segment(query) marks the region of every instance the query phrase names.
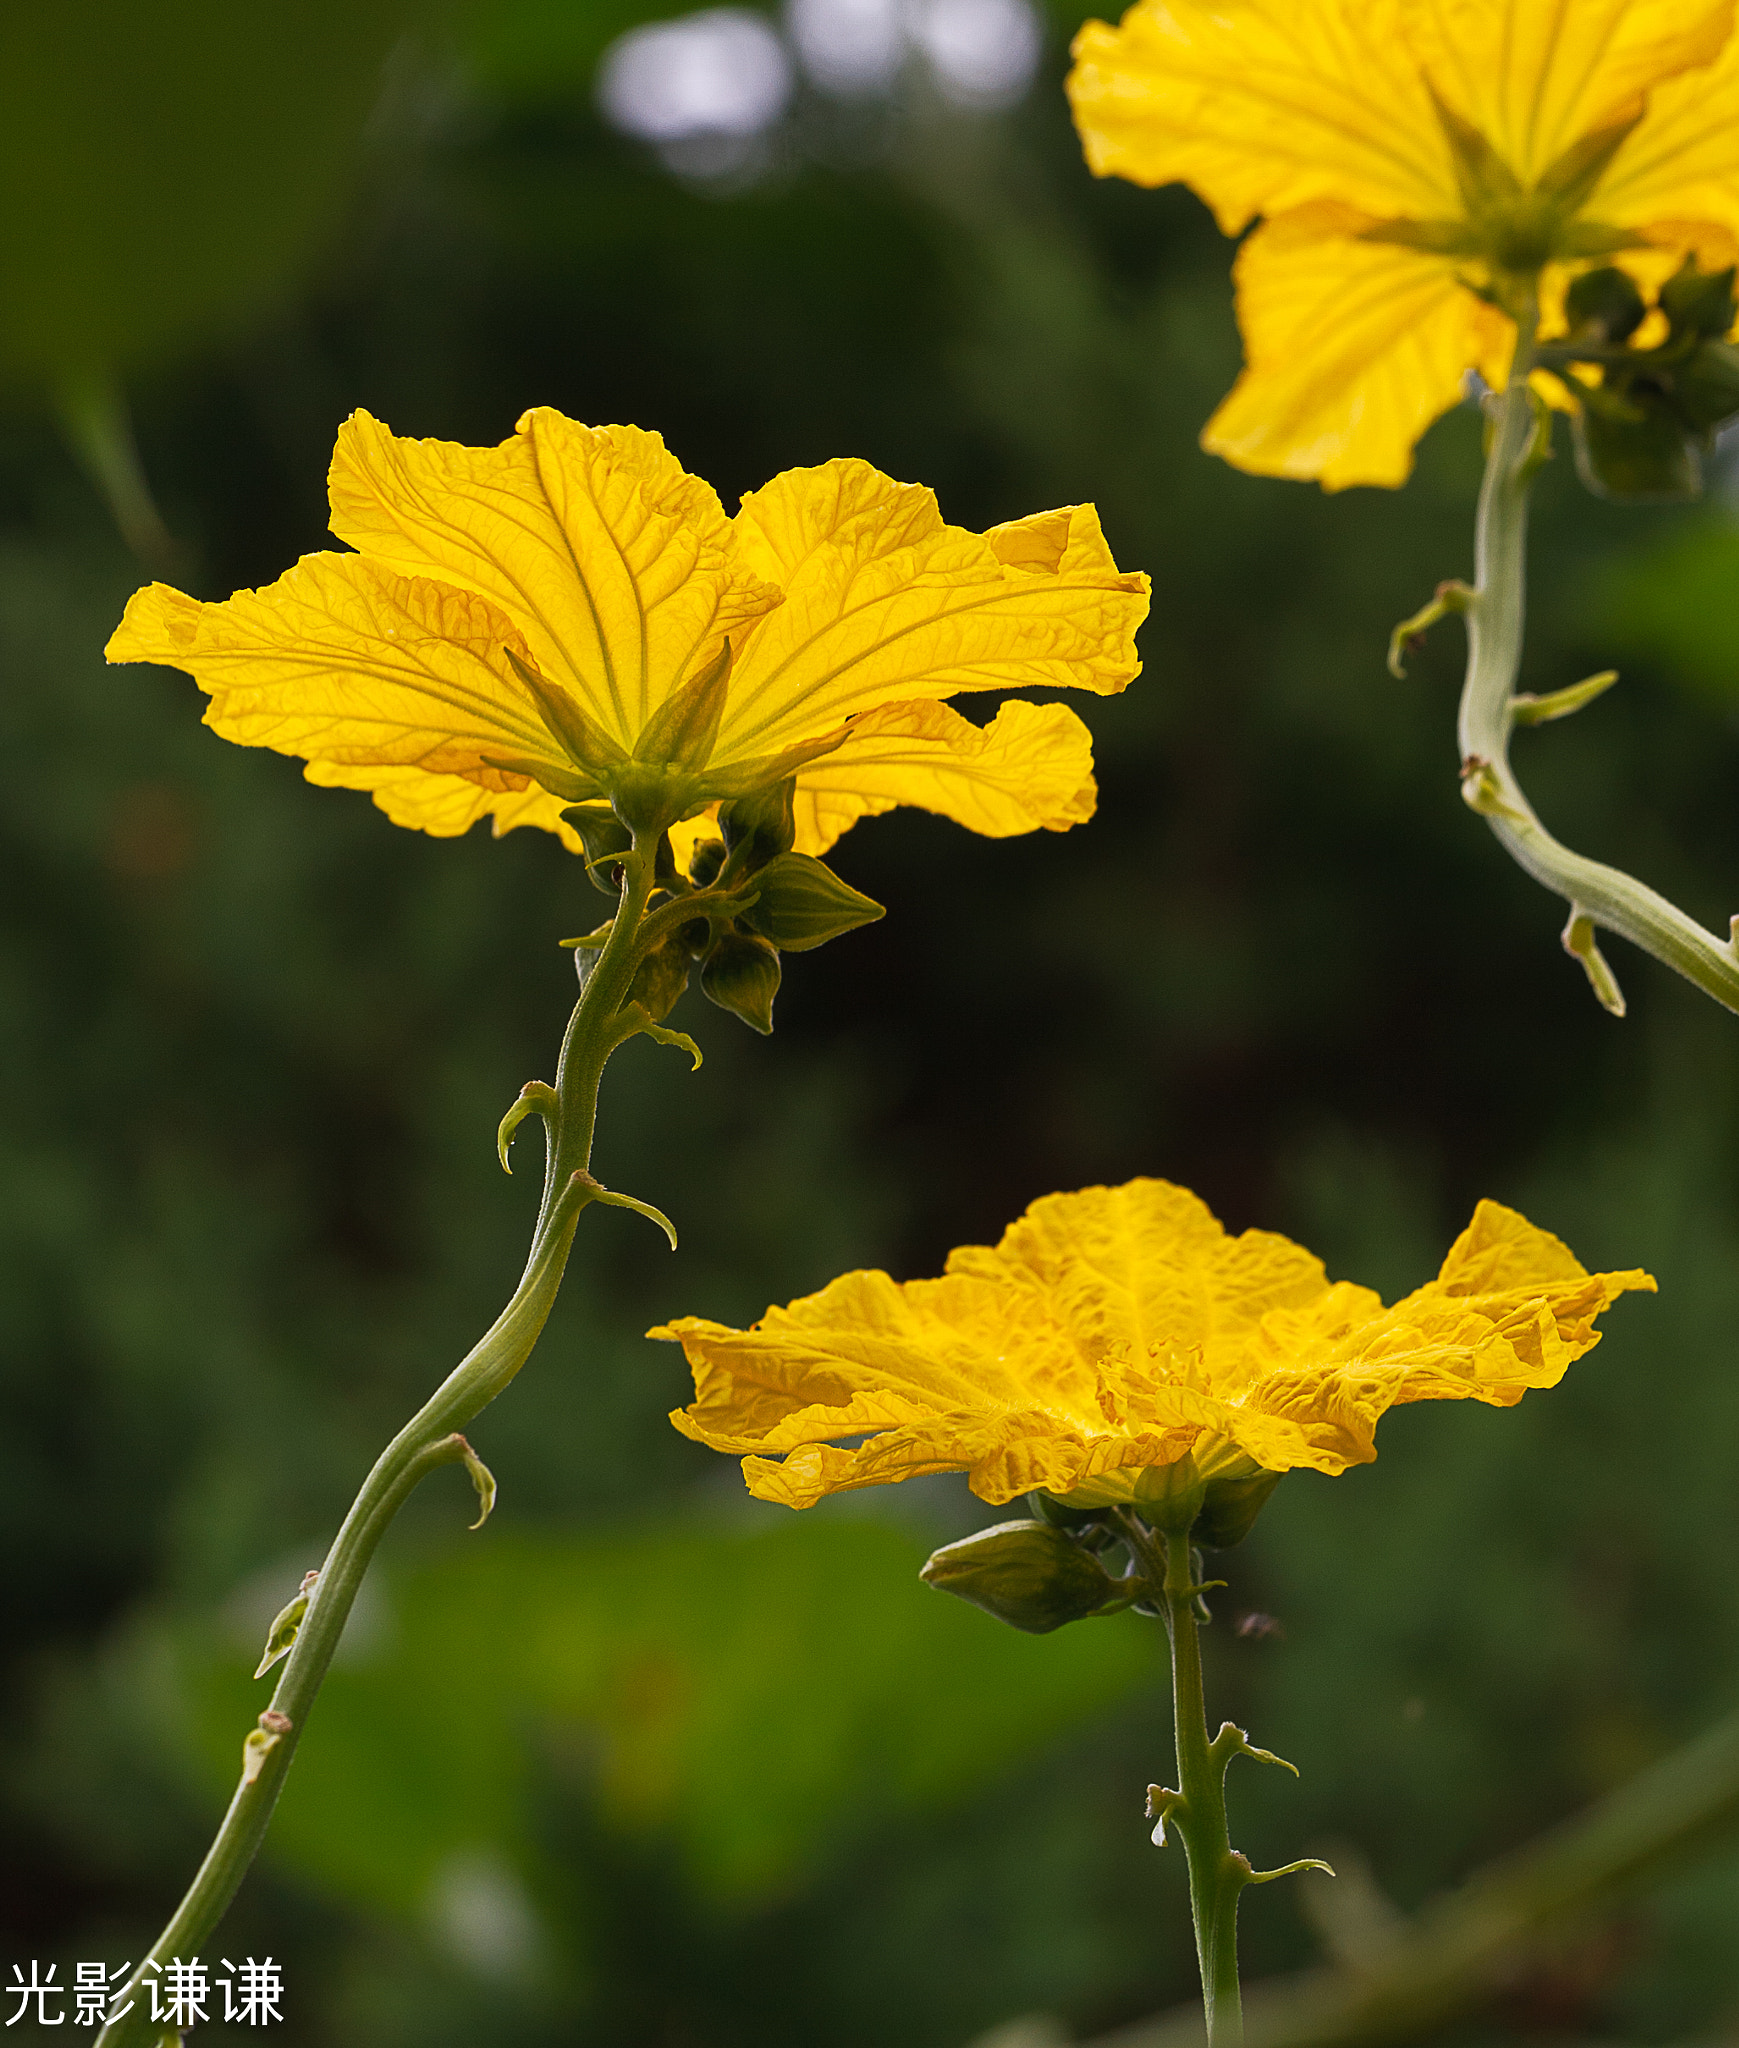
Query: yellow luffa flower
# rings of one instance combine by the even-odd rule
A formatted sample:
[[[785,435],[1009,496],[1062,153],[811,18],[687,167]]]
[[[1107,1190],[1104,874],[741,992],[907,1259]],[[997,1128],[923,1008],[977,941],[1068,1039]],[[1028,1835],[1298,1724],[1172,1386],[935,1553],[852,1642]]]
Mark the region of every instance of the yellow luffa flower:
[[[1088,731],[1067,707],[1010,702],[982,729],[939,702],[960,691],[1046,685],[1116,693],[1138,672],[1133,633],[1146,611],[1147,578],[1117,571],[1090,506],[1043,513],[977,534],[944,524],[932,494],[849,459],[785,473],[749,496],[730,520],[710,486],[684,472],[657,435],[629,427],[591,428],[539,408],[498,448],[399,438],[361,411],[341,428],[330,474],[331,529],[357,552],[311,554],[270,587],[203,604],[159,583],[136,594],[107,650],[110,661],[154,661],[187,669],[211,698],[205,721],[226,738],[306,758],[309,781],[367,790],[393,821],[445,837],[489,815],[497,832],[532,823],[580,843],[559,815],[567,803],[600,793],[585,756],[597,749],[632,758],[661,708],[729,653],[728,695],[705,776],[715,799],[798,770],[797,850],[819,855],[859,816],[913,803],[992,835],[1064,828],[1090,816],[1095,800]]]
[[[1739,40],[1733,37],[1734,0],[1139,0],[1116,29],[1090,21],[1078,35],[1069,92],[1091,170],[1148,185],[1188,182],[1231,236],[1264,217],[1240,249],[1234,272],[1247,369],[1204,433],[1203,445],[1241,468],[1341,486],[1403,482],[1419,435],[1457,399],[1467,369],[1501,384],[1513,352],[1514,326],[1480,291],[1504,298],[1506,279],[1539,279],[1550,307],[1576,262],[1613,261],[1656,283],[1687,253],[1718,269],[1739,257]]]
[[[648,1333],[681,1341],[695,1374],[697,1400],[671,1418],[680,1431],[719,1450],[740,1454],[751,1493],[802,1508],[829,1493],[943,1471],[966,1471],[973,1491],[995,1504],[1036,1488],[1092,1506],[1164,1496],[1170,1467],[1191,1456],[1200,1475],[1309,1467],[1332,1475],[1373,1458],[1376,1421],[1396,1403],[1467,1398],[1508,1407],[1530,1388],[1549,1387],[1599,1339],[1594,1320],[1622,1291],[1655,1287],[1643,1271],[1589,1275],[1561,1242],[1497,1203],[1482,1201],[1434,1280],[1387,1309],[1370,1289],[1327,1279],[1320,1260],[1283,1237],[1256,1229],[1231,1238],[1197,1196],[1161,1180],[1146,1179],[1039,1199],[995,1246],[954,1251],[943,1278],[898,1284],[880,1271],[853,1272],[743,1331],[688,1317]]]

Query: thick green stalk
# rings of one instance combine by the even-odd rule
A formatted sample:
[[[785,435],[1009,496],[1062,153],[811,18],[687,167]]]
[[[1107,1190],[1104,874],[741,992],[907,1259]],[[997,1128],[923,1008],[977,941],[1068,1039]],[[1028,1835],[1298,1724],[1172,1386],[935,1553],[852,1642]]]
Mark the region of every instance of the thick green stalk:
[[[1509,743],[1519,712],[1536,708],[1516,695],[1525,623],[1525,561],[1529,486],[1537,461],[1535,408],[1527,383],[1533,351],[1520,346],[1509,384],[1497,403],[1477,517],[1475,588],[1458,596],[1468,624],[1469,652],[1458,725],[1464,793],[1520,867],[1571,905],[1563,943],[1583,965],[1598,998],[1616,1014],[1623,1014],[1623,996],[1593,937],[1596,926],[1618,933],[1681,974],[1728,1009],[1739,1010],[1739,962],[1732,939],[1720,939],[1654,891],[1619,869],[1580,856],[1556,841],[1537,817],[1509,762]]]
[[[1181,1804],[1168,1816],[1183,1841],[1188,1862],[1192,1908],[1210,2048],[1239,2048],[1243,2033],[1237,1950],[1238,1901],[1250,1867],[1231,1850],[1225,1798],[1226,1756],[1216,1755],[1207,1731],[1197,1608],[1199,1594],[1188,1533],[1165,1536],[1165,1610],[1171,1649],[1175,1739]]]
[[[527,1360],[556,1300],[580,1212],[604,1193],[588,1173],[601,1073],[609,1055],[645,1021],[625,1017],[622,1006],[639,963],[663,927],[645,912],[653,887],[653,856],[637,849],[622,858],[624,880],[616,917],[566,1028],[553,1090],[545,1091],[537,1105],[547,1127],[544,1191],[528,1259],[515,1293],[490,1329],[380,1456],[357,1496],[325,1560],[269,1705],[243,1747],[243,1774],[210,1850],[162,1935],[110,2005],[116,2013],[98,2037],[97,2048],[151,2048],[179,2040],[179,2034],[151,2021],[145,1977],[176,1956],[191,1960],[214,1931],[261,1844],[299,1740],[374,1551],[401,1506],[429,1470],[467,1458],[469,1448],[458,1432],[504,1389]]]
[[[1155,1792],[1150,1812],[1182,1840],[1187,1860],[1191,1903],[1209,2048],[1240,2048],[1243,2036],[1237,1950],[1238,1897],[1254,1876],[1247,1859],[1230,1847],[1224,1780],[1231,1757],[1247,1748],[1240,1733],[1228,1726],[1210,1740],[1206,1723],[1197,1602],[1203,1590],[1197,1581],[1188,1531],[1153,1531],[1135,1512],[1125,1510],[1118,1521],[1143,1578],[1160,1599],[1170,1641],[1178,1785],[1176,1791]]]

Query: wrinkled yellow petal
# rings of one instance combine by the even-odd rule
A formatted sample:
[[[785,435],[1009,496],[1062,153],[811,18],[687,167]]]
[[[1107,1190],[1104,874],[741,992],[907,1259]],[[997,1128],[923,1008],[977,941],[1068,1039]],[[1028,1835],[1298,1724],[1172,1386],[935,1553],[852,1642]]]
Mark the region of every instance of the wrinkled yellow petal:
[[[312,760],[305,769],[305,778],[314,785],[365,791],[393,823],[438,837],[457,837],[485,818],[496,838],[524,825],[555,833],[573,853],[583,850],[578,834],[560,818],[565,802],[532,782],[523,788],[490,788],[460,776],[432,774],[425,769]]]
[[[489,598],[519,626],[541,672],[570,690],[603,728],[629,749],[656,706],[715,656],[727,635],[740,635],[779,599],[779,591],[733,562],[731,529],[711,487],[684,472],[658,436],[632,427],[590,428],[542,407],[526,414],[509,440],[492,449],[396,436],[366,413],[356,413],[341,429],[330,475],[333,531],[369,557],[403,573],[438,579]]]
[[[1150,186],[1185,181],[1210,205],[1224,233],[1237,235],[1252,218],[1330,198],[1379,217],[1441,217],[1456,210],[1457,190],[1449,152],[1419,71],[1400,35],[1402,0],[1138,0],[1116,29],[1092,20],[1078,34],[1067,88],[1090,169]]]
[[[443,584],[387,572],[360,556],[312,555],[266,589],[239,593],[223,603],[199,604],[157,584],[135,595],[107,651],[111,660],[156,660],[186,668],[211,698],[205,721],[226,738],[337,766],[366,764],[469,777],[489,789],[524,789],[527,778],[489,765],[503,759],[561,763],[560,750],[506,659],[506,649],[524,654],[525,643],[514,624],[486,600]]]
[[[1599,1338],[1594,1319],[1624,1290],[1654,1287],[1643,1272],[1589,1275],[1559,1241],[1498,1204],[1482,1203],[1435,1280],[1387,1310],[1368,1288],[1328,1282],[1317,1259],[1283,1238],[1253,1230],[1233,1239],[1190,1192],[1157,1180],[1043,1198],[993,1246],[957,1250],[943,1278],[898,1284],[881,1272],[856,1272],[767,1315],[748,1332],[689,1317],[648,1333],[681,1342],[695,1375],[696,1401],[671,1419],[692,1438],[743,1457],[746,1481],[759,1497],[805,1507],[828,1493],[954,1469],[993,1504],[1033,1489],[1139,1501],[1142,1474],[1192,1455],[1213,1460],[1239,1453],[1273,1472],[1305,1466],[1333,1474],[1375,1456],[1375,1425],[1394,1404],[1443,1397],[1512,1406],[1528,1388],[1549,1386]]]
[[[1618,227],[1634,229],[1650,240],[1696,253],[1705,268],[1721,268],[1739,256],[1739,49],[1739,37],[1730,37],[1716,61],[1705,70],[1691,70],[1657,87],[1650,95],[1646,115],[1620,148],[1590,202],[1589,211]]]
[[[1513,328],[1458,282],[1451,264],[1407,249],[1337,237],[1318,215],[1289,216],[1264,224],[1243,243],[1235,267],[1239,319],[1246,346],[1246,369],[1203,433],[1203,446],[1241,468],[1260,474],[1319,480],[1330,491],[1358,484],[1400,485],[1411,472],[1414,446],[1430,422],[1460,400],[1466,371],[1477,367],[1491,382],[1502,383],[1513,346]]]
[[[866,713],[854,722],[844,743],[798,774],[796,794],[797,851],[821,856],[856,819],[905,805],[931,810],[986,836],[1008,836],[1038,829],[1063,830],[1092,816],[1096,801],[1090,733],[1076,714],[1065,706],[1009,702],[985,728],[974,725],[944,704],[918,699]]]
[[[1401,0],[1401,30],[1413,56],[1447,103],[1487,138],[1523,184],[1531,184],[1573,145],[1611,125],[1638,116],[1652,88],[1709,65],[1721,52],[1733,27],[1734,0],[1526,0]],[[1708,91],[1706,79],[1686,80],[1692,93]]]
[[[1139,671],[1133,636],[1146,611],[1148,579],[1117,571],[1091,507],[1072,507],[1023,524],[1013,563],[1000,559],[997,540],[942,523],[929,493],[893,484],[863,463],[832,463],[785,473],[745,499],[737,520],[746,561],[782,573],[785,602],[761,621],[738,650],[717,750],[720,763],[752,759],[827,732],[857,714],[896,702],[943,698],[967,690],[1059,685],[1115,694]]]

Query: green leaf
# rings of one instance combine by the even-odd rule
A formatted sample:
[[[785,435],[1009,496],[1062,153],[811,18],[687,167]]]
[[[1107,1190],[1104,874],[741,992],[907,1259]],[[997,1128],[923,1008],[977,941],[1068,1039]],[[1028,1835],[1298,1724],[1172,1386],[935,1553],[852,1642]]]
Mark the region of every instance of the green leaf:
[[[264,1852],[282,1867],[344,1899],[417,1915],[444,1869],[483,1849],[531,1869],[539,1793],[536,1758],[553,1746],[594,1754],[599,1815],[613,1831],[672,1849],[697,1893],[724,1903],[764,1900],[825,1869],[846,1845],[904,1817],[946,1811],[1135,1691],[1161,1687],[1163,1634],[1154,1624],[1121,1619],[1036,1640],[997,1625],[963,1602],[937,1600],[917,1579],[924,1541],[880,1522],[793,1518],[757,1527],[650,1529],[615,1535],[488,1535],[373,1580],[385,1625],[348,1648],[329,1678]],[[233,1785],[237,1743],[259,1706],[236,1646],[202,1635],[182,1641],[177,1670],[214,1803]]]

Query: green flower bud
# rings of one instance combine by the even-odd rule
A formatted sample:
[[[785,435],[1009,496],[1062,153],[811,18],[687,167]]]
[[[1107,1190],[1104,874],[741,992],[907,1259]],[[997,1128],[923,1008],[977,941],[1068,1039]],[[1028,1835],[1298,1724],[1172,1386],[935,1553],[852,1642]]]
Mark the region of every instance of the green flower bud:
[[[1686,364],[1674,374],[1673,385],[1677,408],[1692,427],[1704,433],[1711,433],[1739,412],[1739,348],[1723,340],[1709,340],[1700,345]]]
[[[702,990],[709,1000],[735,1014],[763,1034],[772,1032],[772,1006],[782,978],[778,952],[761,937],[733,930],[721,936],[702,968]]]
[[[1637,286],[1627,274],[1614,267],[1605,267],[1577,275],[1566,290],[1565,309],[1571,335],[1585,339],[1590,328],[1605,343],[1620,343],[1628,339],[1644,318],[1647,306]]]
[[[755,877],[758,899],[741,917],[743,926],[763,936],[781,951],[807,951],[846,931],[884,917],[884,908],[843,882],[820,859],[790,851],[773,857]]]
[[[790,851],[795,839],[794,803],[795,777],[791,776],[722,805],[717,816],[733,875],[752,874],[775,857]]]
[[[1586,486],[1597,494],[1615,500],[1672,500],[1695,496],[1701,489],[1701,466],[1696,449],[1683,423],[1658,393],[1640,390],[1622,394],[1602,391],[1585,393],[1574,431],[1577,468]]]
[[[699,841],[690,860],[689,879],[694,889],[708,888],[717,877],[725,859],[726,849],[722,839],[711,838]]]
[[[1733,327],[1736,315],[1734,292],[1735,270],[1732,266],[1719,272],[1705,273],[1698,269],[1693,259],[1687,258],[1683,266],[1659,290],[1659,304],[1676,335],[1689,331],[1710,338],[1723,338]]]
[[[1045,1521],[1017,1520],[993,1526],[936,1551],[920,1570],[926,1583],[958,1595],[1000,1619],[1029,1633],[1046,1633],[1073,1621],[1129,1606],[1131,1595],[1107,1572],[1096,1556]]]
[[[640,1004],[655,1023],[662,1021],[687,987],[691,959],[679,939],[672,939],[657,948],[640,963],[625,999],[627,1004]]]
[[[600,892],[614,899],[620,892],[613,878],[615,860],[630,850],[631,834],[607,803],[571,805],[561,813],[563,821],[570,825],[582,840],[589,879]]]

